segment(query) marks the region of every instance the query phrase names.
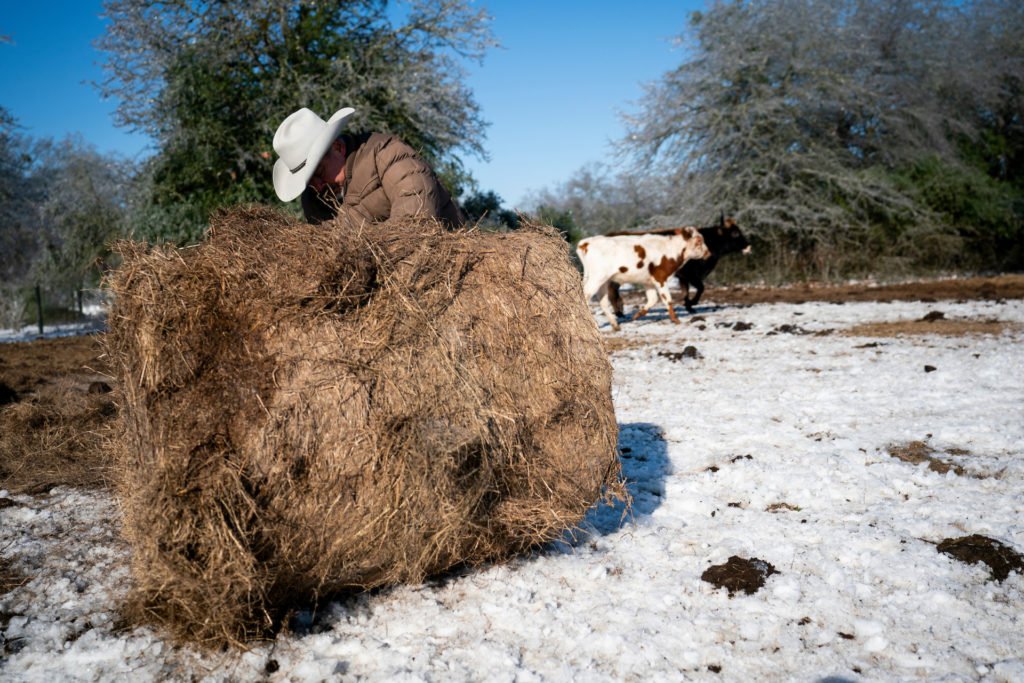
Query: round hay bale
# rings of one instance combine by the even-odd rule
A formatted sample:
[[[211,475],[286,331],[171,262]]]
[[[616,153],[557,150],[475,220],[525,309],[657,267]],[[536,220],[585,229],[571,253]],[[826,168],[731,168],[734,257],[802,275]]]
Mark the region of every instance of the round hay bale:
[[[355,228],[341,221],[312,227],[269,208],[248,208],[217,216],[203,245],[182,249],[121,242],[122,267],[109,280],[115,296],[106,347],[119,379],[122,430],[117,446],[125,531],[133,548],[134,614],[161,623],[180,639],[218,644],[271,634],[288,609],[337,592],[420,580],[456,565],[498,561],[557,538],[580,521],[587,509],[604,496],[624,497],[616,448],[617,428],[611,400],[611,368],[564,241],[553,229],[535,226],[504,234],[446,230],[431,220]]]

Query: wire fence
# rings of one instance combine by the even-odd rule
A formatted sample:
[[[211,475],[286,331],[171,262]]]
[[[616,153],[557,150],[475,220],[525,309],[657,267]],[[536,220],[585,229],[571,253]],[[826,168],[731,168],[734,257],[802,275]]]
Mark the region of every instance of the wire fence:
[[[37,332],[39,336],[44,336],[58,328],[69,326],[100,329],[105,327],[107,308],[107,293],[98,289],[48,285],[44,282],[24,285],[0,285],[0,329]]]

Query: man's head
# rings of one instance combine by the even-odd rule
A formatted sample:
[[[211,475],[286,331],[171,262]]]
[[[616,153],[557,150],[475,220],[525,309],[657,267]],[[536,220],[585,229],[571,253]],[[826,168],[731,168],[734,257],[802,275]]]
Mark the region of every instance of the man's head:
[[[312,185],[318,190],[329,186],[336,189],[344,180],[345,146],[338,137],[346,120],[355,112],[353,108],[340,109],[326,122],[306,107],[291,114],[278,128],[273,139],[273,147],[280,157],[274,165],[273,180],[276,193],[284,201],[292,201],[303,193],[307,185]]]
[[[336,195],[340,193],[340,189],[345,181],[345,164],[347,156],[347,150],[343,139],[337,137],[322,158],[308,183],[312,187],[319,193],[328,188]]]

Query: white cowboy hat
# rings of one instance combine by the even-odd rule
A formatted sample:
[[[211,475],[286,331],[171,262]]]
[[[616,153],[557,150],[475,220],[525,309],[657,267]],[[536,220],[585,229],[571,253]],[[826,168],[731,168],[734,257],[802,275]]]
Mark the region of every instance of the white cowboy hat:
[[[346,120],[356,111],[349,107],[335,112],[326,122],[308,108],[302,108],[287,117],[277,130],[273,140],[273,147],[280,157],[275,163],[273,170],[273,181],[276,193],[282,201],[291,201],[302,194],[320,162],[333,142],[338,136]]]

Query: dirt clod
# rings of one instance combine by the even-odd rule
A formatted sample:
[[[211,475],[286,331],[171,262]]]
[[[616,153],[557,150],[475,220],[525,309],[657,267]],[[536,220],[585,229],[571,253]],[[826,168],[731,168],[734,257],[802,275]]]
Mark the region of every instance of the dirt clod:
[[[19,399],[18,393],[13,388],[2,382],[0,382],[0,406],[1,406],[17,402]]]
[[[743,558],[734,555],[730,557],[725,564],[712,566],[703,572],[701,579],[714,585],[718,588],[727,588],[730,598],[737,592],[742,591],[748,594],[753,594],[764,586],[766,579],[773,574],[780,574],[773,565],[757,558]]]
[[[1024,556],[997,540],[978,534],[963,537],[946,539],[938,544],[937,551],[949,555],[962,562],[971,564],[982,563],[989,567],[991,580],[1002,581],[1008,577],[1010,573],[1015,571],[1020,574],[1024,574]]]
[[[687,345],[681,352],[665,352],[667,351],[658,352],[658,356],[666,358],[673,362],[678,362],[685,358],[694,359],[699,359],[703,357],[699,352],[695,346]]]

